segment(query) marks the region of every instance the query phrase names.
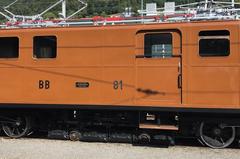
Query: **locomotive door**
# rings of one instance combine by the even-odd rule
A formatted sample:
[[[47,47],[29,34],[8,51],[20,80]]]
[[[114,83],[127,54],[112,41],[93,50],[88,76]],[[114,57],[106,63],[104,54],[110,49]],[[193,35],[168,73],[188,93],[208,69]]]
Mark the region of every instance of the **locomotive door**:
[[[136,88],[135,101],[137,105],[158,106],[175,106],[181,103],[181,89],[182,85],[181,70],[181,34],[176,30],[163,30],[165,31],[151,32],[146,31],[139,32],[136,36]]]

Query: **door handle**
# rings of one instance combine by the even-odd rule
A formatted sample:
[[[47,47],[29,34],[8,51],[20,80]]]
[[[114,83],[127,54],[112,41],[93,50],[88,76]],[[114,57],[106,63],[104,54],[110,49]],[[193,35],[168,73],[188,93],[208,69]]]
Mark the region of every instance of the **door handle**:
[[[182,75],[180,73],[178,76],[178,88],[181,89],[182,87]]]

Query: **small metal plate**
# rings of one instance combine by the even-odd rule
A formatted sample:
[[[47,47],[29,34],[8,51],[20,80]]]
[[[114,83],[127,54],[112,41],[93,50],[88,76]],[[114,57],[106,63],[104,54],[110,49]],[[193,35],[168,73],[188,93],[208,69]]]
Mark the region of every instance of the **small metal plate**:
[[[75,85],[76,88],[88,88],[90,86],[89,82],[76,82]]]

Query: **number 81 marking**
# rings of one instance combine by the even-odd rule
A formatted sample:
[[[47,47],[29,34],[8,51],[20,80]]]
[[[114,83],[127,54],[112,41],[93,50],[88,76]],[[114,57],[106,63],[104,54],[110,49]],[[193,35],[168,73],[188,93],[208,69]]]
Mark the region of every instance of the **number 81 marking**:
[[[113,88],[116,90],[120,89],[121,91],[123,88],[123,81],[122,80],[118,81],[117,80],[113,82]]]

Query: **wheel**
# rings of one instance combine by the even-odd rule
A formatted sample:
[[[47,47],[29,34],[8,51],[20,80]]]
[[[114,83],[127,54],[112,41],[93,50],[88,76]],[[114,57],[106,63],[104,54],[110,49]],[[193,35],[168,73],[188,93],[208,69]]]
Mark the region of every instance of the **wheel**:
[[[25,136],[29,132],[30,128],[30,119],[27,117],[23,117],[17,116],[19,117],[10,117],[7,119],[9,120],[2,123],[2,128],[4,132],[8,137],[15,138],[19,138]]]
[[[81,137],[81,133],[77,131],[71,131],[69,135],[70,140],[73,141],[79,141]]]
[[[226,127],[222,124],[210,123],[203,122],[200,124],[199,131],[200,137],[202,142],[206,145],[212,148],[216,149],[225,148],[232,144],[235,138],[235,127]]]

